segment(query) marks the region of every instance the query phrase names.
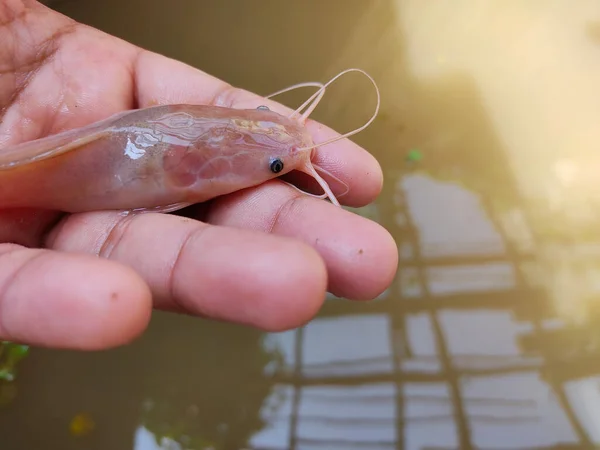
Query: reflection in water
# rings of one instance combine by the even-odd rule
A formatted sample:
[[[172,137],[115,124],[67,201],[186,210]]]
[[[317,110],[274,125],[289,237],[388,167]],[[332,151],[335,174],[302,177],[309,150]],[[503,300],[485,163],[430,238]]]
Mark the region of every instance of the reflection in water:
[[[23,391],[11,407],[1,410],[0,433],[16,448],[72,449],[344,449],[588,449],[600,444],[600,335],[597,324],[600,314],[600,194],[596,96],[578,86],[596,89],[600,64],[597,56],[600,3],[581,0],[576,11],[566,2],[467,2],[429,3],[412,0],[375,0],[331,9],[319,1],[271,3],[263,10],[232,0],[212,4],[183,1],[180,14],[166,18],[162,6],[137,0],[90,3],[81,1],[61,5],[71,16],[181,59],[249,89],[266,92],[306,79],[325,79],[347,67],[360,66],[376,77],[383,94],[381,118],[355,138],[381,160],[387,182],[377,204],[354,210],[387,226],[398,242],[401,264],[395,284],[374,302],[353,304],[331,297],[316,320],[300,330],[262,335],[254,330],[159,314],[146,337],[130,347],[94,356],[36,350],[23,366]],[[352,129],[369,114],[372,92],[361,77],[348,77],[331,87],[315,116],[341,130]],[[65,436],[70,418],[81,410],[90,410],[97,426],[83,441]],[[177,23],[177,40],[155,32],[164,21]],[[205,43],[224,27],[232,32],[208,50]],[[133,12],[148,28],[136,33],[128,24]],[[281,23],[290,24],[289,39],[273,39],[274,30],[282,36]],[[289,54],[292,43],[295,58],[286,64],[272,55]],[[181,36],[205,47],[200,57],[196,46],[182,45]],[[32,433],[18,432],[23,423],[31,424]],[[112,11],[122,8],[129,13],[119,19]]]
[[[173,369],[168,371],[158,370],[146,376],[144,382],[144,397],[141,407],[140,424],[161,439],[173,439],[187,448],[236,448],[245,444],[251,435],[265,426],[265,420],[259,413],[265,402],[270,401],[269,408],[276,408],[279,394],[271,379],[262,375],[267,371],[278,371],[283,362],[281,351],[275,347],[262,345],[263,336],[259,332],[249,329],[237,331],[233,337],[219,331],[213,326],[206,326],[202,332],[195,333],[194,351],[201,355],[211,355],[211,359],[197,358],[190,360],[187,345],[177,349],[170,348],[176,341],[166,342],[160,354],[160,364]],[[164,334],[172,334],[168,328],[173,324],[166,322],[162,326]],[[188,379],[196,381],[180,383],[181,373]],[[214,340],[222,335],[222,344]],[[214,349],[216,343],[222,350]],[[235,401],[223,401],[230,398]]]

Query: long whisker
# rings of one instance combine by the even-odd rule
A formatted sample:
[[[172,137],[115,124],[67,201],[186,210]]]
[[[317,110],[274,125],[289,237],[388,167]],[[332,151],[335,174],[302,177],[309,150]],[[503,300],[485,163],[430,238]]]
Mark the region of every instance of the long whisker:
[[[320,195],[314,194],[304,191],[295,185],[291,183],[284,180],[279,180],[283,183],[284,183],[293,188],[299,192],[305,195],[320,199],[324,199],[328,197],[327,193],[321,194]]]
[[[327,197],[333,204],[339,207],[341,206],[339,202],[331,190],[329,186],[325,180],[319,175],[311,163],[308,160],[304,166],[296,169],[309,175],[315,179],[323,190],[325,194],[322,196],[317,197],[323,198]],[[314,195],[315,194],[309,194]]]
[[[314,169],[322,174],[324,174],[334,180],[341,185],[346,189],[343,193],[338,195],[337,197],[341,197],[345,195],[349,192],[350,188],[347,183],[346,183],[325,169],[317,165],[313,164]]]
[[[363,74],[369,78],[375,86],[379,97],[379,92],[376,84],[372,78],[364,71],[361,69],[354,68],[350,68],[341,72],[335,76],[326,83],[302,105],[288,117],[292,118],[303,109],[312,102],[312,105],[304,112],[299,120],[302,123],[304,123],[320,102],[325,92],[326,88],[339,78],[345,74],[351,72],[359,72]]]
[[[315,144],[315,146],[299,148],[296,150],[307,150],[318,146],[320,147],[349,137],[360,132],[369,126],[374,121],[378,114],[381,101],[379,89],[374,79],[364,71],[360,69],[347,69],[334,77],[323,86],[317,93],[313,94],[313,98],[315,96],[320,92],[325,90],[325,88],[342,75],[351,71],[356,71],[361,73],[367,77],[371,82],[375,89],[377,97],[377,102],[375,110],[372,116],[365,124],[358,128],[349,132],[321,143]],[[316,106],[314,103],[302,116],[300,120],[304,122],[308,117],[307,113],[312,112]]]
[[[296,115],[300,113],[314,98],[318,96],[319,98],[317,102],[322,98],[325,92],[323,88],[324,84],[320,82],[306,82],[302,83],[299,83],[280,90],[268,95],[263,98],[268,99],[276,96],[299,88],[306,87],[319,87],[320,89],[307,100],[287,117],[292,118]]]
[[[289,118],[294,118],[295,115],[300,114],[300,112],[312,102],[314,103],[309,107],[310,111],[309,116],[316,107],[320,102],[325,93],[326,86],[322,84],[321,88],[310,97],[299,107],[291,114],[290,114]],[[306,119],[302,117],[298,120],[302,123],[305,123]]]
[[[263,98],[268,99],[269,99],[273,97],[299,88],[306,87],[316,87],[321,88],[324,86],[323,83],[317,82],[305,82],[303,83],[299,83],[280,90],[268,95]]]

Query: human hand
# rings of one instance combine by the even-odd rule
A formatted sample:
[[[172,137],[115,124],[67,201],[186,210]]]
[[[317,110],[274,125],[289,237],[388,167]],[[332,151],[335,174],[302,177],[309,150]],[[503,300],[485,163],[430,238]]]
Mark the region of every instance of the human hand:
[[[0,339],[58,348],[101,349],[123,344],[138,336],[147,325],[153,307],[250,325],[267,330],[282,330],[302,325],[318,311],[327,291],[349,299],[373,299],[389,286],[397,269],[397,248],[391,236],[379,225],[325,202],[302,194],[276,179],[260,186],[238,192],[189,209],[189,217],[167,214],[120,215],[114,211],[64,215],[56,211],[2,210],[0,197]],[[235,88],[185,64],[145,50],[64,17],[32,0],[5,0],[0,9],[0,149],[96,121],[122,110],[169,103],[198,103],[247,109],[264,103],[281,112],[286,109],[249,92]],[[339,200],[352,207],[368,204],[379,194],[382,182],[381,168],[370,154],[346,139],[323,148],[315,161],[350,186],[350,192]],[[338,135],[320,124],[308,121],[315,143]]]

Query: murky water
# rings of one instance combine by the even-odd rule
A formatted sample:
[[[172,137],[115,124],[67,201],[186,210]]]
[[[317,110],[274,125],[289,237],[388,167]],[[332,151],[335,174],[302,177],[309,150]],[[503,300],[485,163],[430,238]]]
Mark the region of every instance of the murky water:
[[[72,17],[150,49],[175,57],[240,86],[263,94],[305,80],[323,80],[351,65],[364,68],[377,79],[384,99],[379,120],[355,139],[380,159],[387,180],[378,203],[358,211],[384,224],[398,241],[402,264],[395,283],[380,299],[368,304],[331,299],[316,319],[303,329],[276,334],[167,314],[157,314],[146,336],[127,348],[92,354],[37,350],[20,363],[17,383],[4,393],[7,400],[0,410],[1,449],[16,449],[308,449],[588,449],[600,444],[600,149],[600,3],[593,0],[539,2],[483,1],[424,2],[415,0],[264,2],[182,0],[170,3],[144,0],[71,1],[54,3],[54,7]],[[365,80],[348,76],[331,88],[314,117],[342,131],[358,126],[370,113],[374,95]]]

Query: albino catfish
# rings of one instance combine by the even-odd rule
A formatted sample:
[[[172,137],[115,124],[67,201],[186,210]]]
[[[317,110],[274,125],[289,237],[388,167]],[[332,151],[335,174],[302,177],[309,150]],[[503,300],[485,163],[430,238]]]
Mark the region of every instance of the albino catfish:
[[[375,80],[361,69],[346,69],[326,83],[301,83],[271,94],[268,98],[303,86],[319,86],[319,90],[289,116],[279,114],[264,106],[244,110],[214,106],[182,104],[163,105],[121,112],[98,122],[0,150],[0,208],[33,208],[57,210],[70,213],[105,210],[170,212],[265,182],[295,170],[308,174],[318,182],[325,193],[318,198],[328,198],[334,205],[340,205],[327,183],[317,172],[334,176],[311,162],[316,148],[353,135],[369,126],[379,112],[380,96]],[[304,124],[322,98],[327,86],[342,75],[356,70],[368,77],[375,87],[377,98],[376,110],[370,120],[358,129],[316,145]]]

